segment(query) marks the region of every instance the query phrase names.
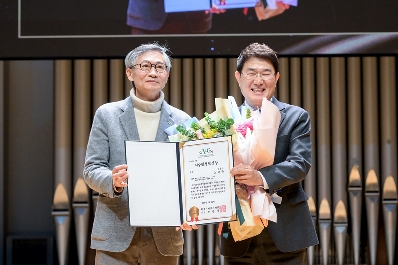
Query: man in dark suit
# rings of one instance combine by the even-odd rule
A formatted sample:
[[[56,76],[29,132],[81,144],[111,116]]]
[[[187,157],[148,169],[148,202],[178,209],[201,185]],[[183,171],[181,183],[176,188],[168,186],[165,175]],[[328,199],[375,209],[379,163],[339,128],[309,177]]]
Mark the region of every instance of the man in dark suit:
[[[256,170],[252,166],[243,164],[237,165],[231,170],[231,174],[235,176],[236,182],[250,186],[256,185],[261,186],[271,195],[275,193],[282,198],[281,204],[275,204],[278,217],[277,222],[269,222],[267,227],[257,236],[241,241],[235,242],[230,231],[227,237],[221,236],[221,254],[225,256],[225,265],[250,264],[306,264],[306,248],[318,244],[318,238],[310,214],[307,202],[308,198],[302,187],[301,181],[306,177],[311,165],[311,159],[310,118],[308,112],[299,107],[280,102],[274,96],[277,82],[280,76],[278,59],[275,51],[264,44],[252,43],[242,51],[237,60],[237,69],[235,75],[245,100],[244,105],[249,108],[256,109],[261,107],[263,98],[267,98],[280,109],[281,119],[276,142],[274,165]]]

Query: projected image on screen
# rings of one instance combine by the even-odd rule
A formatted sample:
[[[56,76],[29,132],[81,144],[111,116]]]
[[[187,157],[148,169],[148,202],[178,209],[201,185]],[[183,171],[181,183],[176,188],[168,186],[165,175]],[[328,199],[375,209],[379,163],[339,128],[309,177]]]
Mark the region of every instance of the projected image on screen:
[[[175,56],[235,56],[250,42],[265,42],[281,54],[330,54],[381,53],[397,54],[398,50],[398,23],[394,23],[398,6],[397,0],[330,0],[326,1],[312,0],[126,0],[103,0],[99,1],[79,0],[58,1],[50,0],[19,0],[11,4],[9,12],[13,12],[12,19],[3,17],[1,23],[9,26],[0,36],[17,49],[10,51],[0,46],[0,56],[4,57],[14,53],[18,56],[29,51],[24,48],[30,47],[31,56],[122,56],[133,47],[145,42],[154,41],[167,42]],[[47,48],[53,45],[58,45],[57,53]],[[73,50],[63,46],[77,45],[78,49]]]

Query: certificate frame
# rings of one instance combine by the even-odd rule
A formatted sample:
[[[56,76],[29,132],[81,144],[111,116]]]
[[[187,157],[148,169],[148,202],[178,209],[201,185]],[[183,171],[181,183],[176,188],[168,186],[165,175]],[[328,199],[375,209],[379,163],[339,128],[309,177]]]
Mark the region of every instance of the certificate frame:
[[[235,190],[234,179],[230,174],[230,170],[233,166],[233,150],[231,137],[227,136],[186,142],[148,142],[126,141],[126,158],[129,176],[127,189],[128,193],[130,226],[179,226],[185,222],[189,224],[204,224],[231,221],[236,212]]]

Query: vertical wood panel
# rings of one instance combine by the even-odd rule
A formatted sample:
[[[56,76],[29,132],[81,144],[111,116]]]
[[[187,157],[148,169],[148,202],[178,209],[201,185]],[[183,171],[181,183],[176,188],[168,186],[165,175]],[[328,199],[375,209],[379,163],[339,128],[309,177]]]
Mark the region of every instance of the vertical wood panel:
[[[215,109],[215,91],[214,82],[215,78],[214,67],[214,59],[210,58],[206,58],[205,61],[205,111],[209,113],[212,113]]]
[[[104,59],[98,59],[93,61],[93,83],[92,88],[93,92],[92,97],[92,112],[94,113],[97,108],[108,101],[108,60]]]
[[[317,87],[317,134],[318,178],[319,198],[320,200],[325,198],[331,204],[331,171],[330,158],[331,154],[330,145],[330,106],[329,67],[329,58],[317,58],[316,61]]]
[[[124,80],[123,78],[125,71],[123,60],[119,59],[111,59],[109,63],[110,67],[109,86],[109,98],[110,102],[118,101],[123,99],[124,97],[125,99],[124,92]]]
[[[316,224],[317,216],[317,195],[316,190],[317,183],[316,178],[317,174],[316,143],[316,127],[315,94],[315,81],[314,62],[314,58],[302,58],[302,75],[303,97],[303,108],[307,110],[310,116],[311,126],[311,134],[310,134],[312,146],[312,158],[311,167],[304,181],[304,189],[308,196],[308,204],[313,222]],[[312,246],[307,249],[307,260],[309,265],[314,264],[315,260],[315,250],[318,246]]]
[[[188,59],[182,59],[182,66],[183,64],[182,71],[183,75],[182,76],[182,86],[183,102],[182,107],[183,105],[183,110],[189,114],[191,116],[193,116],[194,110],[194,106],[196,103],[193,97],[194,93],[193,88],[194,90],[194,74],[193,70],[194,68],[193,63],[193,59],[192,59],[186,58]]]
[[[91,105],[90,101],[91,95],[90,91],[91,87],[91,64],[90,60],[76,60],[74,63],[74,72],[73,107],[74,111],[73,112],[74,116],[73,121],[73,147],[74,149],[73,154],[74,176],[73,183],[75,184],[78,178],[82,177],[82,170],[84,166],[85,152],[87,144],[91,121]]]
[[[380,111],[381,109],[380,120],[382,126],[381,130],[382,166],[381,175],[383,184],[387,176],[392,176],[397,185],[397,109],[396,105],[397,97],[396,88],[397,90],[396,75],[397,70],[396,67],[396,61],[394,57],[381,57],[380,62]]]
[[[228,60],[228,78],[229,92],[228,96],[229,95],[234,97],[238,106],[242,104],[244,100],[238,83],[236,79],[235,74],[237,67],[237,59],[235,58],[231,58],[229,59]]]
[[[69,60],[57,60],[55,63],[55,168],[54,191],[59,183],[63,184],[70,200],[71,196],[72,156],[72,99],[72,62]]]
[[[170,74],[169,77],[168,82],[166,84],[164,89],[163,90],[165,98],[165,100],[169,103],[171,103],[170,88],[170,80],[171,72],[174,70],[172,66],[169,73]],[[171,61],[173,67],[174,60]]]
[[[315,202],[317,201],[316,186],[317,159],[316,154],[316,139],[315,137],[317,133],[316,128],[316,114],[315,95],[316,97],[315,88],[315,81],[314,62],[314,58],[303,58],[302,62],[303,74],[303,106],[309,113],[311,121],[311,131],[312,153],[312,163],[311,168],[307,176],[304,181],[305,190],[308,196],[312,197]]]
[[[378,228],[379,220],[378,216],[379,212],[379,194],[380,186],[379,159],[379,139],[378,107],[377,70],[377,57],[363,57],[363,69],[363,102],[364,106],[363,110],[364,114],[364,165],[367,184],[368,184],[368,179],[371,185],[366,185],[366,208],[368,227],[368,234],[370,258],[370,264],[377,264],[377,259],[383,255],[378,248],[378,243],[377,239],[379,235]]]
[[[228,69],[227,59],[223,58],[219,58],[215,59],[215,97],[220,98],[227,98],[228,95],[227,92],[228,75],[229,75],[228,71],[225,69]]]
[[[363,60],[363,89],[364,93],[363,98],[364,109],[363,107],[364,119],[364,131],[365,165],[365,173],[372,169],[375,171],[377,177],[379,177],[379,155],[379,146],[378,141],[379,137],[378,128],[379,130],[378,105],[378,96],[377,69],[377,57],[365,57]]]
[[[283,57],[285,58],[279,58],[280,65],[279,66],[280,77],[278,83],[278,87],[275,92],[275,94],[279,100],[283,102],[290,103],[289,90],[289,81],[290,77],[289,64],[289,58]]]
[[[131,92],[132,86],[131,81],[127,78],[125,65],[123,61],[123,73],[121,73],[124,84],[124,91],[125,97],[129,96],[130,94],[130,90]]]
[[[204,79],[205,81],[204,72],[204,60],[201,58],[197,58],[195,59],[194,60],[194,95],[195,107],[194,116],[198,118],[199,120],[203,118],[204,117],[204,113],[206,110],[204,109],[205,105],[205,96]]]
[[[59,264],[66,264],[68,257],[70,226],[70,206],[72,195],[71,186],[73,177],[72,150],[72,137],[73,133],[72,122],[72,64],[70,60],[60,60],[55,62],[55,147],[54,186],[53,213],[56,231],[56,241]]]
[[[291,90],[290,97],[290,103],[294,105],[301,106],[302,106],[301,97],[301,59],[299,58],[290,58],[290,92]]]
[[[182,107],[182,90],[181,86],[183,78],[182,75],[182,59],[174,59],[173,62],[173,66],[171,71],[170,72],[170,80],[169,78],[170,86],[169,92],[170,98],[170,104],[175,107],[181,109]]]
[[[4,196],[4,91],[4,61],[0,60],[0,205],[5,205],[4,202],[5,197]],[[0,207],[0,238],[5,238],[4,235],[4,207]],[[0,257],[4,257],[4,240],[0,240]]]
[[[347,184],[346,147],[346,98],[345,75],[345,60],[341,57],[335,57],[331,59],[331,96],[332,100],[331,115],[332,126],[331,126],[333,149],[333,158],[332,162],[333,174],[332,181],[333,179],[333,210],[340,200],[347,206],[347,191],[346,193]]]
[[[91,64],[90,60],[76,60],[74,63],[74,72],[73,107],[74,111],[73,126],[73,165],[74,169],[73,180],[74,191],[73,196],[73,202],[76,238],[79,264],[83,265],[86,258],[86,248],[88,239],[84,235],[88,234],[89,210],[89,188],[83,179],[82,170],[84,168],[85,154],[90,129],[91,113]]]
[[[331,201],[331,168],[330,131],[330,91],[329,60],[330,59],[321,57],[316,59],[317,89],[317,111],[318,115],[317,122],[317,151],[318,173],[318,202],[320,231],[320,246],[322,250],[322,260],[324,265],[329,264],[329,251],[331,236],[330,232],[331,228],[331,211],[330,207]]]
[[[347,192],[346,153],[346,123],[345,119],[346,115],[345,72],[345,60],[341,57],[333,57],[331,60],[331,98],[332,102],[331,107],[331,117],[332,147],[332,174],[333,204],[332,209],[334,212],[333,217],[335,241],[337,264],[344,264],[344,258],[346,251],[346,245],[348,221],[347,204]]]
[[[350,193],[350,208],[352,232],[353,257],[355,265],[360,263],[360,244],[362,202],[362,184],[363,179],[362,168],[363,163],[362,160],[362,111],[361,76],[361,62],[359,57],[349,57],[347,60],[347,113],[348,113],[347,117],[348,153],[348,165],[347,172],[351,172],[349,186],[352,190]]]
[[[395,254],[395,250],[397,222],[397,130],[396,87],[396,69],[395,65],[396,61],[393,57],[380,57],[380,99],[381,111],[380,115],[381,119],[381,159],[382,163],[381,172],[381,181],[383,192],[383,211],[386,243],[387,255],[388,264],[394,264]]]
[[[362,105],[363,107],[361,88],[361,61],[359,57],[351,57],[347,59],[347,95],[348,101],[347,103],[348,113],[347,117],[348,121],[348,137],[349,147],[348,151],[349,155],[349,164],[348,169],[350,172],[354,165],[359,165],[359,171],[362,176],[362,131],[363,130],[362,123]]]
[[[381,181],[383,203],[384,228],[386,241],[385,241],[387,252],[387,256],[388,264],[395,264],[394,262],[397,222],[397,136],[397,124],[396,101],[396,72],[395,61],[393,57],[380,57],[380,101],[381,109],[380,113],[381,135]],[[380,245],[384,245],[382,241]]]

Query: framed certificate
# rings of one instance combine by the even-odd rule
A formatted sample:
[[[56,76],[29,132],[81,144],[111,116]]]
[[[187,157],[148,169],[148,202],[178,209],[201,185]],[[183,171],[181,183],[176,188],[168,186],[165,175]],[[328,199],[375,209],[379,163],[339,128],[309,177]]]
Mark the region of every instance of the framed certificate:
[[[230,136],[178,143],[172,142],[144,142],[126,141],[126,159],[129,173],[128,186],[130,226],[179,226],[184,222],[191,224],[202,224],[229,221],[236,212],[234,178],[230,174],[230,170],[233,166],[233,151]]]

